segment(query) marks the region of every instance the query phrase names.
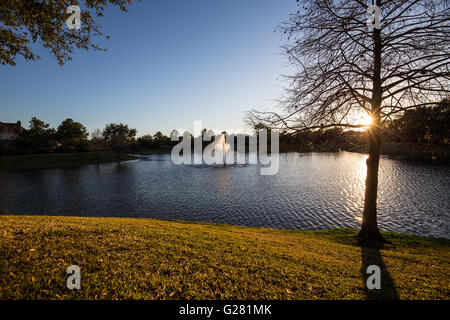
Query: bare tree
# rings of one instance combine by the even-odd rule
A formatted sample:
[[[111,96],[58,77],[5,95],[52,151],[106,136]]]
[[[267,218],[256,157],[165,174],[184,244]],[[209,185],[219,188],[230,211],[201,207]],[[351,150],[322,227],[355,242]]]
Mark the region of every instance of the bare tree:
[[[394,115],[409,109],[433,104],[450,94],[450,13],[448,0],[378,0],[374,1],[346,0],[300,0],[299,11],[278,27],[286,36],[285,52],[297,71],[294,75],[286,77],[290,83],[287,93],[280,101],[281,109],[279,113],[250,110],[248,119],[250,123],[265,123],[277,129],[295,131],[333,127],[353,128],[365,126],[354,121],[364,113],[372,116],[372,123],[369,128],[369,156],[367,160],[367,174],[362,228],[357,237],[359,244],[366,246],[382,246],[386,241],[381,235],[378,228],[376,207],[381,137],[381,124]],[[381,11],[381,26],[377,28],[368,26],[368,8],[375,4]]]

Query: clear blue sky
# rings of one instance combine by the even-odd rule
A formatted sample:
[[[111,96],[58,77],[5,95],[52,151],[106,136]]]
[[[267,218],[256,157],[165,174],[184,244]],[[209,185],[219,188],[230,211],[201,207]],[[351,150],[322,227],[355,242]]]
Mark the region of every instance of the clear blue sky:
[[[123,13],[116,8],[108,8],[101,22],[104,33],[111,36],[110,40],[100,42],[109,49],[105,52],[76,52],[71,61],[61,68],[53,57],[44,50],[38,49],[43,59],[36,62],[27,62],[19,58],[16,67],[0,66],[0,122],[15,122],[20,119],[26,128],[31,116],[36,116],[56,128],[65,118],[71,118],[84,124],[90,132],[111,122],[123,122],[138,130],[138,136],[160,130],[167,134],[174,128],[192,129],[194,120],[202,120],[206,128],[231,129],[243,128],[245,112],[250,108],[269,109],[277,104],[273,101],[281,95],[284,82],[278,79],[281,74],[290,73],[280,47],[283,43],[279,32],[274,33],[275,27],[297,9],[296,0],[194,0],[188,1],[144,0],[132,6],[129,13]]]

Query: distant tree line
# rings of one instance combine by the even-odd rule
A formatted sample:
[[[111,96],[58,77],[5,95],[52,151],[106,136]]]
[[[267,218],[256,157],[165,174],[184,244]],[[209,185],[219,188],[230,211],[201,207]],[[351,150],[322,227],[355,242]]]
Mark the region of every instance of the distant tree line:
[[[450,99],[445,99],[434,107],[421,107],[408,110],[383,124],[381,129],[383,140],[381,153],[406,158],[421,160],[428,160],[432,159],[442,162],[450,162]],[[334,152],[340,150],[362,152],[368,152],[368,131],[344,130],[340,127],[323,130],[309,130],[292,133],[281,132],[280,137],[280,151],[319,152]],[[259,123],[259,127],[264,126]]]
[[[28,130],[24,130],[20,137],[15,142],[15,146],[10,153],[26,154],[39,153],[110,151],[136,153],[154,150],[169,151],[179,141],[171,141],[171,138],[159,131],[153,135],[147,134],[137,138],[137,130],[121,123],[111,123],[106,125],[103,130],[96,129],[90,135],[84,125],[71,119],[66,119],[55,129],[34,116],[30,121]],[[450,162],[450,99],[446,99],[432,107],[423,107],[407,110],[403,114],[383,123],[382,132],[383,138],[382,153],[429,160],[431,156],[440,161]],[[292,133],[280,132],[280,152],[294,151],[299,152],[335,152],[341,150],[359,152],[368,152],[368,131],[344,130],[340,127],[321,130],[309,130]],[[256,124],[253,129],[257,132],[262,129],[268,129],[270,137],[270,129],[261,124]],[[203,136],[214,134],[205,129],[201,132]],[[203,148],[211,142],[203,140]],[[182,136],[174,130],[171,135]],[[248,139],[246,139],[246,148],[248,151]],[[213,135],[210,140],[215,140]],[[194,142],[192,138],[192,147]]]
[[[107,124],[103,130],[97,129],[93,131],[91,136],[84,125],[71,119],[64,120],[56,129],[51,128],[49,124],[35,117],[29,121],[29,129],[24,130],[20,135],[13,143],[13,147],[8,150],[9,154],[63,153],[98,151],[137,152],[153,149],[169,149],[177,142],[172,142],[169,137],[158,131],[154,136],[148,134],[136,139],[137,130],[121,123],[119,124],[113,123]]]
[[[48,153],[57,151],[64,152],[80,152],[89,150],[89,145],[88,138],[89,134],[84,126],[80,123],[76,122],[71,119],[67,119],[62,122],[56,130],[54,128],[50,128],[49,124],[33,116],[29,123],[30,125],[28,130],[24,130],[20,136],[15,142],[17,147],[13,149],[17,153]]]

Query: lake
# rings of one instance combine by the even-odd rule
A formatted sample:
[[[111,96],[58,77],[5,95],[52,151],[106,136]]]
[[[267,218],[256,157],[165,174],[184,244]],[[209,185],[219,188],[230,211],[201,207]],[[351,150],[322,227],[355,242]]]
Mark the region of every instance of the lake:
[[[71,216],[139,217],[199,221],[272,228],[316,230],[339,227],[361,227],[365,178],[366,172],[365,155],[342,152],[341,153],[281,154],[279,173],[273,176],[260,176],[259,165],[231,166],[216,166],[174,165],[168,154],[146,156],[138,160],[120,163],[96,164],[79,167],[7,172],[0,172],[0,214],[52,215]],[[406,163],[382,157],[380,164],[378,213],[380,229],[418,235],[450,238],[450,167]]]

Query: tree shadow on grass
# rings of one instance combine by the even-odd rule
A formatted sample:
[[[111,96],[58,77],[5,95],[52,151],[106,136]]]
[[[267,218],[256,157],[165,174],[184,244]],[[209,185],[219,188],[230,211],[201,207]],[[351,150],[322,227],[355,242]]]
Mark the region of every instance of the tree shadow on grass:
[[[385,264],[382,257],[381,253],[379,249],[365,248],[361,248],[362,260],[362,265],[361,272],[367,300],[399,300],[399,295],[396,289],[394,281],[389,273]],[[367,269],[370,265],[374,265],[379,266],[381,273],[381,289],[375,289],[369,290],[366,284],[367,278],[372,275],[367,273]]]

